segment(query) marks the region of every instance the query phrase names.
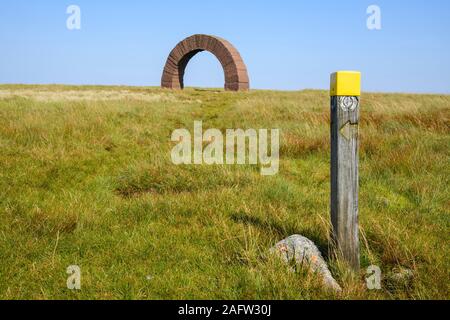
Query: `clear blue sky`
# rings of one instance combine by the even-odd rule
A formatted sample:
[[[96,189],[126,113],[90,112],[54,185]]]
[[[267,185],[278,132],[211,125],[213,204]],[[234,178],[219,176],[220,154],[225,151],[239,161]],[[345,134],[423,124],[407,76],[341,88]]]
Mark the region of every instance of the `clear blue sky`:
[[[237,47],[248,66],[252,88],[284,89],[293,90],[308,88],[328,88],[330,73],[337,70],[359,70],[363,72],[363,89],[367,91],[450,93],[450,1],[446,0],[350,0],[336,1],[326,0],[306,1],[296,0],[258,1],[254,0],[138,1],[75,0],[69,1],[39,0],[2,0],[0,4],[0,83],[120,84],[158,86],[167,55],[177,42],[190,35],[197,33],[217,35],[227,39]],[[185,82],[189,86],[223,87],[223,73],[218,62],[210,53],[200,53],[188,65]],[[381,8],[382,27],[381,31],[369,31],[366,26],[366,8],[374,3]],[[70,31],[66,27],[66,9],[71,3],[81,7],[81,30]]]

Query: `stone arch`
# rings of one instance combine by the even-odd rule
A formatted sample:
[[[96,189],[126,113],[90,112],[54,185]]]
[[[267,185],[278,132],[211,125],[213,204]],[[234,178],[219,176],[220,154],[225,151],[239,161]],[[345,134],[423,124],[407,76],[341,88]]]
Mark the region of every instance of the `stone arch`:
[[[247,69],[239,53],[233,45],[227,41],[218,37],[198,34],[189,37],[180,42],[170,53],[165,66],[162,77],[161,84],[162,88],[179,89],[184,89],[184,75],[186,67],[190,60],[198,53],[203,51],[207,51],[213,54],[220,62],[223,68],[225,77],[225,90],[234,91],[249,90],[249,79]]]

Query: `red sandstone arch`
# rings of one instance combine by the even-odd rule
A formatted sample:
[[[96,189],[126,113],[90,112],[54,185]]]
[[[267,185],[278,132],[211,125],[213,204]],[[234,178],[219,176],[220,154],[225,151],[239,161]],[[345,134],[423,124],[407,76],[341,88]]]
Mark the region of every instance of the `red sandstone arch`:
[[[178,89],[184,89],[184,73],[187,65],[191,58],[201,51],[208,51],[215,55],[220,62],[223,68],[225,76],[225,90],[236,91],[249,90],[249,79],[246,67],[239,53],[232,44],[225,40],[218,37],[198,34],[189,37],[180,42],[171,52],[167,60],[162,76],[161,85],[163,88]]]

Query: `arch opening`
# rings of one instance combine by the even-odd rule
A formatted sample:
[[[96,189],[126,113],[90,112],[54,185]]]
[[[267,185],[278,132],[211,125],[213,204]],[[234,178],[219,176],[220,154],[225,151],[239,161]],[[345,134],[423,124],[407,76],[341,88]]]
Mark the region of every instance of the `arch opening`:
[[[193,56],[187,65],[184,74],[183,86],[186,88],[187,87],[208,88],[212,89],[223,88],[224,82],[225,82],[224,71],[219,61],[214,55],[209,52],[205,50],[200,52]]]
[[[222,66],[224,72],[225,84],[224,86],[225,90],[236,91],[249,90],[249,79],[246,67],[238,51],[227,41],[217,37],[205,35],[195,35],[185,39],[179,43],[170,53],[165,66],[162,77],[161,84],[162,88],[179,89],[184,89],[184,75],[189,61],[197,54],[203,51],[207,51],[211,53],[218,59]]]

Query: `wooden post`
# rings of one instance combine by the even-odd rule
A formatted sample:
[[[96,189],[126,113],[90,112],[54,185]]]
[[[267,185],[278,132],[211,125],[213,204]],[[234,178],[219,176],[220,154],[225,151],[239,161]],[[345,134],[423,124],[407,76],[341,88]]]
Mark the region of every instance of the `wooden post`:
[[[331,74],[331,88],[330,92],[331,98],[331,217],[333,229],[333,239],[335,247],[353,270],[358,271],[360,266],[358,216],[358,142],[359,109],[360,97],[360,86],[361,76],[359,72],[342,71]]]

